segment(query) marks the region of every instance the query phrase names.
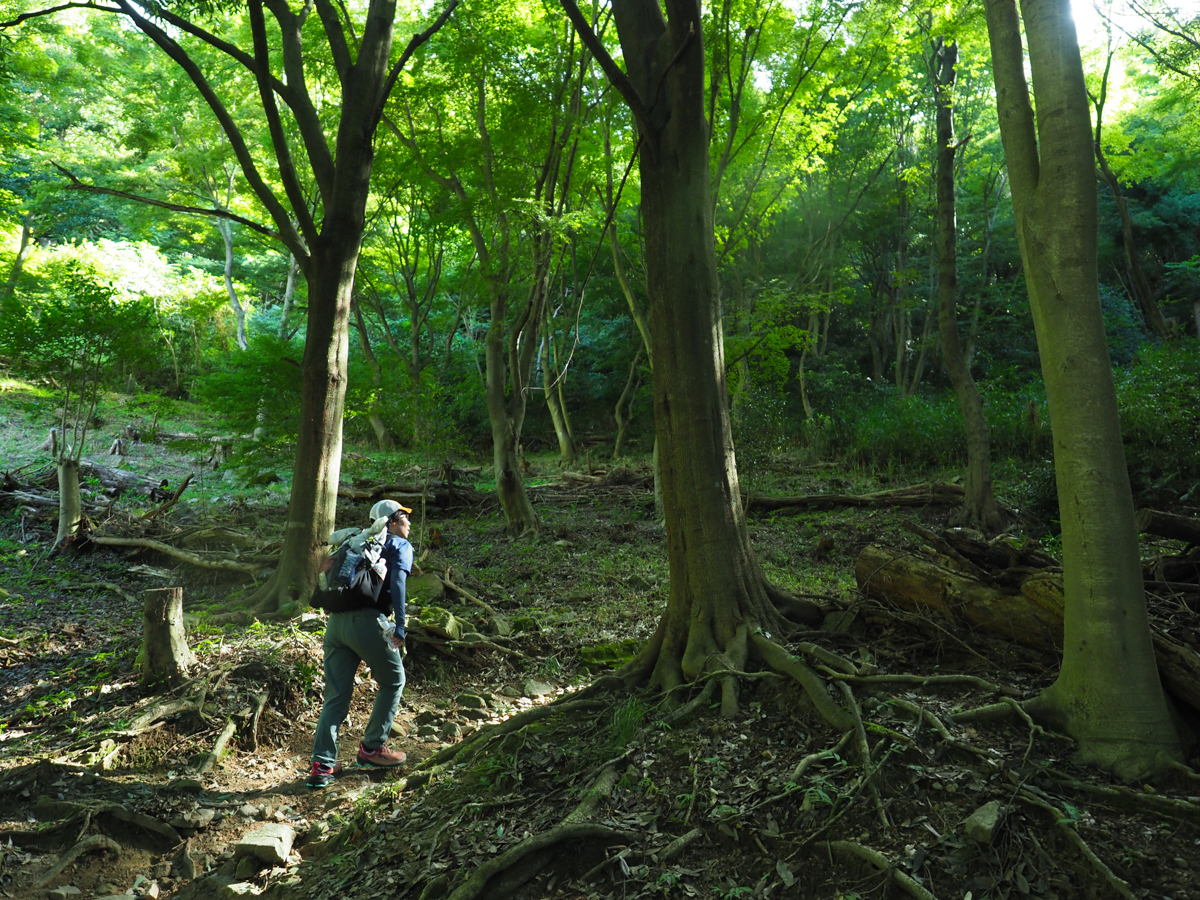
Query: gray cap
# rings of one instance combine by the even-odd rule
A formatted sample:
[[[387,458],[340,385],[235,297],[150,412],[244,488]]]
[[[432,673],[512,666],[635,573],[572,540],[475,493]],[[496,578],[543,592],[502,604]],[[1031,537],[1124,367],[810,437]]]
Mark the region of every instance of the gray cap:
[[[370,516],[373,520],[380,518],[389,518],[394,515],[397,511],[402,511],[407,514],[411,514],[412,510],[391,499],[384,499],[373,505],[370,511]]]

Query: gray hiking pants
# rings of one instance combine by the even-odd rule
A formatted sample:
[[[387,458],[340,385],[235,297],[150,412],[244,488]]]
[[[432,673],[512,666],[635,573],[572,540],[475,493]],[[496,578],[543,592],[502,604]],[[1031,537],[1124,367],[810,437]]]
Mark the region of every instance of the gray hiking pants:
[[[405,674],[400,653],[383,634],[388,620],[374,608],[329,614],[323,642],[325,687],[323,704],[314,739],[313,761],[332,765],[337,759],[338,729],[349,711],[356,673],[360,661],[365,661],[373,678],[379,686],[362,742],[367,749],[375,750],[385,744],[398,708],[405,683]]]

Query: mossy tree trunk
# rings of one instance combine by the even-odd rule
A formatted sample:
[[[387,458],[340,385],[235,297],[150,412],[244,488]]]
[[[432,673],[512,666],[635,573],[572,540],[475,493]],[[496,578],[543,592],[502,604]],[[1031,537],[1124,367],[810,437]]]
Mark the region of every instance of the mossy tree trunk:
[[[1122,445],[1113,378],[1099,300],[1097,268],[1097,189],[1088,102],[1069,0],[1024,0],[1019,18],[1015,0],[985,0],[1002,138],[1009,172],[1018,239],[1029,293],[1051,419],[1063,546],[1064,592],[1064,658],[1058,680],[1029,705],[1031,714],[1077,739],[1081,759],[1128,778],[1151,775],[1182,754],[1156,668],[1146,609],[1130,488]],[[1029,44],[1029,62],[1037,104],[1036,121],[1025,76],[1021,18]]]

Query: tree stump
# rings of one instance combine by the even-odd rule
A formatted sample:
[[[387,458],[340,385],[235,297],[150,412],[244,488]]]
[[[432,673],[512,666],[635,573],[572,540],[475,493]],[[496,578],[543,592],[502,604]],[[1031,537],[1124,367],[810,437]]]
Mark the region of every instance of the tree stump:
[[[197,663],[187,643],[184,631],[182,605],[183,591],[181,587],[158,588],[145,591],[144,614],[144,631],[141,658],[142,680],[148,683],[165,682],[174,687],[182,682],[188,670]]]

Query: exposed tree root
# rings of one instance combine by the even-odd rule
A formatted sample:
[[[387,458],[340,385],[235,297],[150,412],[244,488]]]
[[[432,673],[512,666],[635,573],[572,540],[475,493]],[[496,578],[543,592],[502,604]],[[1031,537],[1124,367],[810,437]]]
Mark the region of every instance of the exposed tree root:
[[[604,701],[587,699],[575,700],[576,695],[571,695],[571,699],[533,707],[494,725],[485,726],[469,739],[458,744],[451,745],[432,755],[415,767],[407,782],[410,788],[427,782],[428,778],[413,780],[417,774],[438,769],[447,763],[458,758],[469,759],[488,742],[516,731],[549,716],[577,711],[598,709],[609,705]]]
[[[948,745],[965,751],[985,759],[992,759],[987,752],[971,744],[959,740],[952,737],[947,727],[938,716],[917,704],[902,698],[893,697],[888,701],[891,705],[904,710],[917,717],[919,723],[923,721],[928,723],[938,734],[942,741]]]
[[[73,861],[83,853],[100,850],[110,850],[119,854],[121,849],[120,845],[111,838],[101,835],[92,835],[78,842],[61,857],[59,861],[38,880],[37,887],[42,888],[64,871]]]
[[[1200,805],[1191,802],[1157,794],[1139,792],[1121,785],[1112,786],[1096,785],[1076,779],[1050,769],[1050,773],[1061,787],[1103,798],[1112,805],[1140,813],[1151,811],[1156,814],[1194,823],[1200,823]]]
[[[196,774],[207,774],[226,753],[228,743],[237,729],[232,720],[227,720],[226,725],[216,739],[213,749],[201,755],[193,769]]]
[[[250,716],[249,739],[249,749],[256,752],[258,748],[258,727],[262,712],[269,698],[269,693],[264,692],[253,695],[254,702]]]
[[[129,726],[122,734],[132,737],[151,729],[154,724],[159,721],[186,711],[199,712],[200,706],[195,700],[188,698],[183,699],[165,700],[154,703],[145,709],[130,721]]]
[[[829,695],[825,682],[799,658],[791,655],[783,647],[756,632],[750,639],[758,655],[767,666],[796,680],[803,688],[821,717],[833,728],[843,731],[854,727],[855,723],[852,715],[835,704]]]
[[[839,682],[838,686],[841,690],[846,700],[848,709],[853,719],[853,731],[858,751],[859,758],[864,768],[864,772],[869,769],[872,757],[871,751],[867,741],[865,728],[863,722],[860,709],[849,685],[844,682]],[[878,817],[881,825],[885,828],[890,828],[891,824],[888,820],[878,788],[877,779],[873,776],[878,772],[877,767],[868,779],[868,787],[874,800]]]
[[[1027,788],[1022,788],[1017,796],[1022,801],[1050,813],[1054,818],[1057,826],[1080,851],[1115,892],[1127,900],[1136,900],[1129,884],[1115,874],[1095,853],[1077,832],[1063,812],[1037,796]]]
[[[869,862],[881,870],[887,872],[893,881],[918,900],[937,900],[936,896],[900,870],[881,853],[858,843],[845,841],[829,841],[826,846],[833,852],[856,856]]]
[[[699,828],[694,828],[669,843],[658,856],[659,865],[664,865],[685,851],[689,846],[702,838],[705,833]]]
[[[476,900],[486,889],[489,880],[519,863],[529,856],[567,842],[586,840],[597,840],[626,843],[634,839],[635,835],[608,826],[592,823],[562,824],[544,833],[530,837],[501,855],[480,865],[467,880],[450,894],[448,900]]]
[[[924,686],[953,685],[963,684],[1005,696],[1018,697],[1021,692],[1014,687],[997,684],[975,676],[956,675],[923,676],[906,674],[866,675],[833,673],[826,673],[830,680],[844,681],[854,684],[911,684]]]

